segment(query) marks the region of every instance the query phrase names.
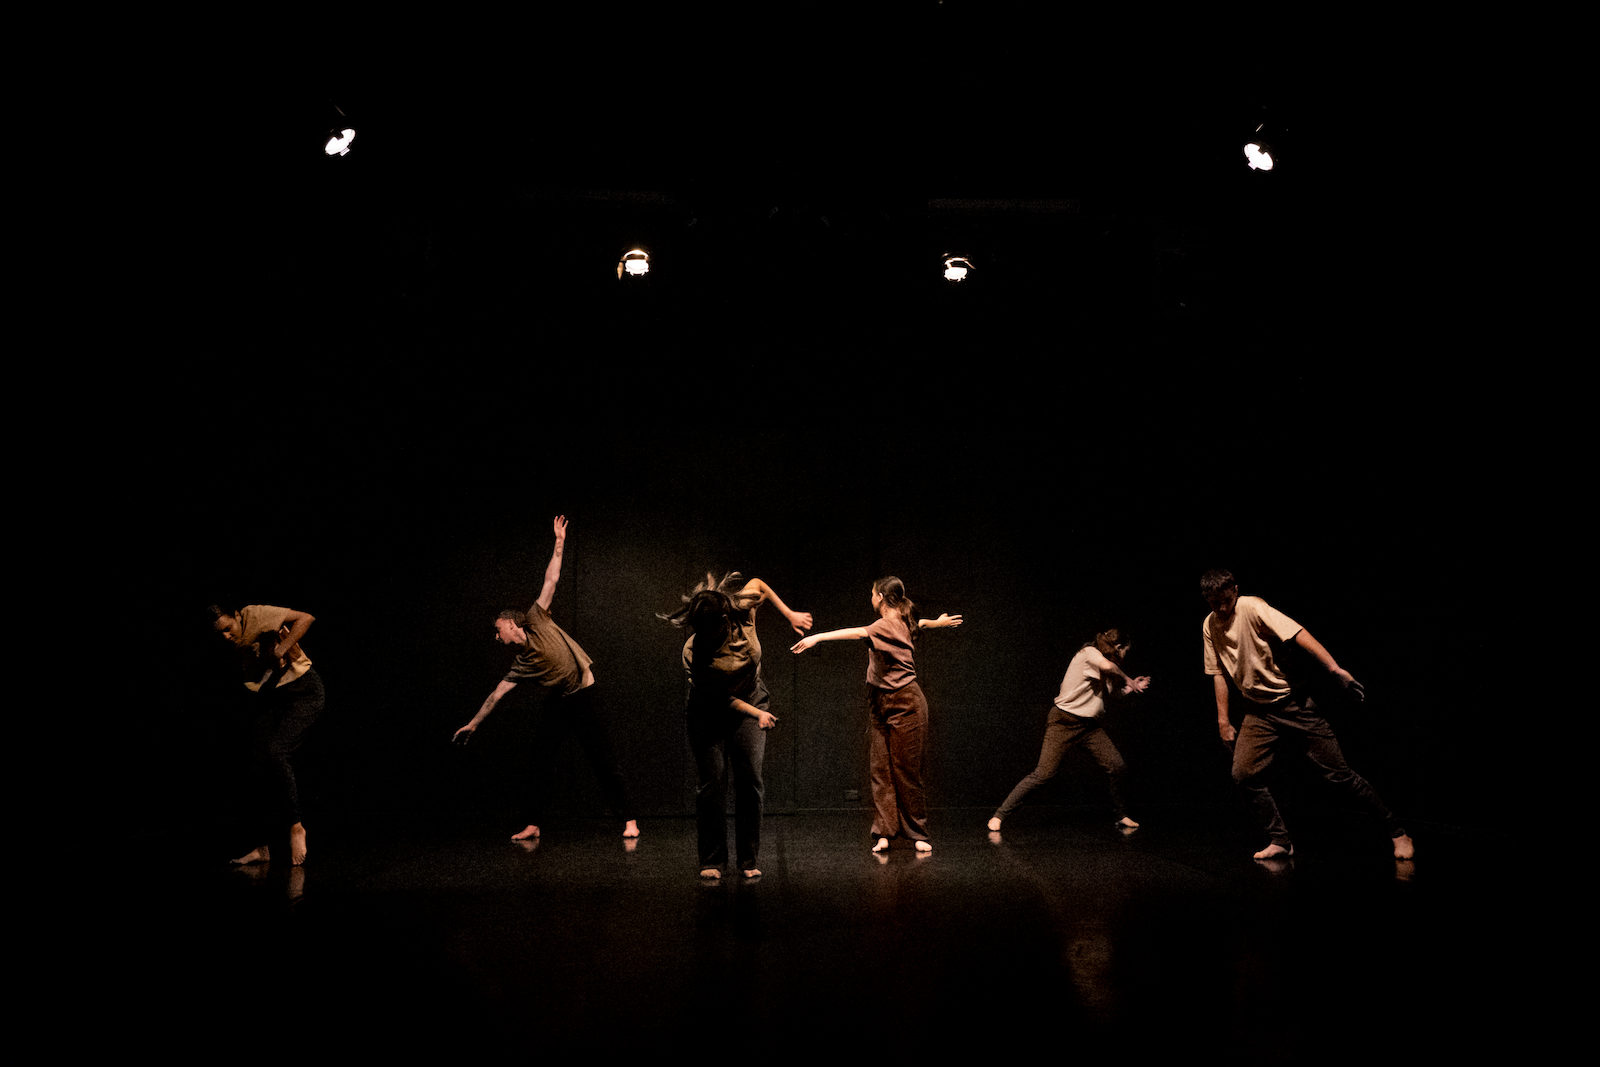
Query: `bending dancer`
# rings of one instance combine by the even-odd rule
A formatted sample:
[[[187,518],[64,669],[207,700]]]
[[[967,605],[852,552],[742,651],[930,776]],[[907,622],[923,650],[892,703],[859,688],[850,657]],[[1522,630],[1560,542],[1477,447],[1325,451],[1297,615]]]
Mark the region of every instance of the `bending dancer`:
[[[791,611],[767,584],[756,578],[741,586],[737,572],[718,582],[709,573],[677,613],[658,616],[692,632],[683,648],[682,661],[690,682],[685,721],[699,779],[696,798],[698,857],[701,878],[719,879],[727,860],[726,792],[730,769],[735,785],[735,837],[737,866],[745,878],[759,877],[758,858],[764,788],[762,774],[766,733],[778,720],[770,711],[770,697],[760,674],[761,647],[754,620],[758,607],[769,599],[801,635],[812,626],[812,615]]]
[[[1120,780],[1126,766],[1114,744],[1104,731],[1101,717],[1107,695],[1143,693],[1149,685],[1148,675],[1132,679],[1119,667],[1132,644],[1114,627],[1096,635],[1094,641],[1083,645],[1069,663],[1058,696],[1049,714],[1042,751],[1036,769],[1020,781],[987,824],[990,831],[999,831],[1003,819],[1019,806],[1027,794],[1053,777],[1067,749],[1080,742],[1106,775],[1113,807],[1119,825],[1135,829],[1139,824],[1127,816]],[[1113,676],[1123,681],[1120,690],[1106,686]]]
[[[503,697],[523,681],[531,680],[547,691],[535,737],[533,774],[524,791],[523,829],[512,835],[512,841],[539,839],[548,782],[559,748],[569,730],[576,732],[613,810],[625,820],[624,838],[638,838],[637,812],[626,780],[616,762],[606,727],[593,705],[594,676],[589,656],[550,618],[549,609],[561,572],[567,521],[564,516],[553,519],[555,544],[538,600],[527,611],[503,610],[494,622],[498,641],[522,648],[513,666],[469,723],[454,733],[453,741],[464,745]]]
[[[266,605],[250,605],[229,614],[213,604],[214,629],[244,654],[245,686],[259,696],[250,735],[251,770],[257,807],[251,828],[258,841],[267,841],[287,829],[292,865],[301,865],[307,857],[307,840],[298,805],[297,782],[289,759],[324,708],[323,682],[299,644],[315,619],[310,613]],[[232,862],[238,865],[270,861],[270,844],[263,844]]]
[[[923,749],[927,720],[927,702],[915,679],[914,644],[921,630],[962,625],[962,616],[943,614],[937,619],[912,620],[913,605],[897,577],[879,579],[871,589],[871,602],[880,618],[868,627],[840,629],[806,637],[791,647],[798,654],[824,641],[864,639],[870,643],[868,669],[871,784],[875,813],[871,834],[876,840],[872,852],[887,850],[891,836],[904,836],[914,841],[918,852],[932,852],[926,829],[926,804],[921,778]]]
[[[1213,569],[1201,576],[1201,591],[1212,610],[1203,623],[1204,670],[1213,677],[1219,732],[1224,742],[1234,744],[1232,773],[1269,836],[1269,845],[1253,855],[1257,860],[1292,855],[1293,847],[1276,804],[1262,780],[1274,758],[1276,746],[1287,737],[1305,746],[1306,755],[1325,780],[1338,787],[1389,827],[1395,859],[1412,859],[1415,847],[1404,829],[1369,784],[1347,765],[1337,740],[1309,695],[1296,691],[1276,661],[1272,645],[1291,642],[1313,656],[1357,702],[1364,698],[1363,688],[1306,629],[1256,596],[1239,596],[1235,577],[1227,570]],[[1229,720],[1229,678],[1250,703],[1237,733]]]

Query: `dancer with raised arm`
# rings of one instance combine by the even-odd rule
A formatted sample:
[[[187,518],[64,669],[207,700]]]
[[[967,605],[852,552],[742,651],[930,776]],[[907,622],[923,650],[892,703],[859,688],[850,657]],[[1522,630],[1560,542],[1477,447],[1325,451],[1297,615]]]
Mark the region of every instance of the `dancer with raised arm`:
[[[813,623],[811,614],[791,611],[764,581],[753,579],[746,584],[736,572],[719,581],[708,573],[705,582],[697,585],[676,613],[658,616],[692,632],[681,652],[689,687],[685,723],[698,774],[696,801],[698,859],[701,878],[719,879],[727,862],[726,793],[730,771],[735,787],[735,843],[737,868],[746,879],[761,876],[758,863],[764,792],[763,769],[766,734],[779,720],[770,711],[770,696],[760,673],[761,647],[755,623],[758,607],[770,600],[797,633],[803,634]]]
[[[963,616],[943,614],[937,619],[913,620],[914,607],[898,577],[886,577],[872,584],[871,601],[880,618],[868,627],[847,628],[809,636],[791,646],[796,655],[824,641],[861,640],[868,641],[869,764],[875,814],[871,832],[874,853],[886,851],[893,836],[912,839],[918,852],[932,852],[926,826],[927,810],[921,775],[928,712],[926,700],[915,678],[914,647],[921,630],[960,626]]]
[[[1412,860],[1415,846],[1406,831],[1370,785],[1347,765],[1336,737],[1309,694],[1296,689],[1280,665],[1274,650],[1292,644],[1311,656],[1346,693],[1358,702],[1364,699],[1364,689],[1305,628],[1258,597],[1239,595],[1236,580],[1229,570],[1213,569],[1201,576],[1201,592],[1212,610],[1202,625],[1204,670],[1212,676],[1219,732],[1223,741],[1233,745],[1232,773],[1270,840],[1253,858],[1261,860],[1292,856],[1293,846],[1277,806],[1263,780],[1281,741],[1292,740],[1324,778],[1388,828],[1395,860]],[[1229,720],[1229,678],[1249,703],[1237,732]]]
[[[1102,726],[1106,697],[1144,692],[1149,684],[1149,676],[1129,677],[1120,665],[1132,645],[1118,628],[1112,628],[1097,634],[1094,640],[1083,645],[1070,662],[1048,719],[1042,751],[1036,769],[1021,780],[988,822],[989,831],[999,831],[1002,822],[1032,790],[1054,777],[1065,753],[1075,744],[1081,744],[1105,773],[1118,826],[1134,829],[1140,824],[1128,817],[1121,782],[1126,764]]]
[[[534,741],[533,769],[524,791],[522,827],[511,840],[523,841],[540,838],[549,779],[561,745],[568,731],[576,732],[613,812],[624,820],[624,838],[638,838],[637,812],[628,784],[617,763],[606,726],[594,704],[592,659],[552,620],[549,609],[560,578],[567,527],[565,516],[553,519],[555,544],[538,600],[526,611],[503,610],[495,621],[496,640],[521,649],[512,668],[485,701],[471,721],[456,732],[452,741],[465,745],[501,700],[522,681],[531,681],[547,692]]]
[[[303,865],[307,855],[307,837],[298,804],[298,786],[289,758],[323,710],[325,700],[322,682],[300,644],[315,619],[309,612],[266,605],[250,605],[229,613],[213,604],[214,629],[241,652],[246,687],[256,694],[256,710],[250,733],[250,758],[256,809],[251,820],[256,841],[266,842],[286,832],[292,865]],[[238,865],[269,862],[270,843],[264,843],[231,862]]]

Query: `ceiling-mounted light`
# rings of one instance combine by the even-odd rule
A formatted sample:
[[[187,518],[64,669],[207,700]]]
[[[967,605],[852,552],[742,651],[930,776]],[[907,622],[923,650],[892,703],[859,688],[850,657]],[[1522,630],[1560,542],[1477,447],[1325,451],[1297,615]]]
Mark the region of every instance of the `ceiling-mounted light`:
[[[1264,140],[1256,140],[1246,144],[1243,149],[1249,168],[1258,170],[1269,171],[1273,169],[1275,161],[1271,148]]]
[[[341,129],[337,128],[328,131],[327,138],[324,147],[325,154],[332,156],[337,155],[342,156],[348,154],[350,146],[355,136],[354,128],[346,127]]]
[[[944,259],[944,276],[946,280],[953,282],[959,282],[965,279],[969,271],[975,269],[974,265],[965,257],[951,256],[947,253]]]
[[[646,275],[649,270],[649,253],[639,248],[633,248],[623,254],[617,265],[617,275],[620,280],[625,274],[636,277]]]

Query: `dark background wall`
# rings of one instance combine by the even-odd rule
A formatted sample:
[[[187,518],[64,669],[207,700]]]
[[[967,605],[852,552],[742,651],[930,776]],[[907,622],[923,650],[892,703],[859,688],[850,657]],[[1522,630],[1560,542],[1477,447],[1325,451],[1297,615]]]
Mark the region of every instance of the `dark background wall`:
[[[494,811],[510,801],[534,704],[519,691],[466,751],[447,744],[509,664],[489,620],[536,597],[556,513],[573,523],[554,615],[593,656],[629,774],[651,816],[690,811],[692,772],[682,735],[678,635],[658,619],[707,567],[762,577],[824,629],[870,622],[869,582],[899,574],[924,611],[965,614],[964,628],[928,635],[918,659],[934,722],[928,777],[934,805],[992,807],[1033,763],[1045,711],[1076,645],[1109,623],[1135,630],[1134,668],[1155,681],[1111,726],[1150,805],[1225,800],[1229,787],[1199,648],[1198,574],[1218,563],[1309,628],[1368,686],[1369,702],[1335,717],[1351,759],[1403,812],[1441,821],[1489,823],[1503,802],[1473,780],[1471,751],[1488,719],[1474,668],[1493,648],[1478,618],[1482,566],[1516,536],[1483,487],[1508,463],[1485,418],[1502,400],[1441,358],[1413,315],[1395,312],[1385,210],[1345,152],[1357,139],[1335,109],[1282,87],[1229,83],[1214,65],[1044,42],[965,10],[916,38],[823,39],[827,83],[792,51],[699,49],[637,77],[628,47],[592,41],[535,67],[480,58],[470,77],[368,48],[349,63],[309,65],[240,93],[225,152],[198,160],[178,204],[194,288],[155,299],[155,316],[189,359],[159,377],[129,371],[123,446],[80,473],[126,526],[107,559],[158,617],[176,726],[137,715],[122,720],[114,780],[146,806],[209,817],[230,791],[232,734],[216,725],[224,679],[203,607],[216,599],[285,604],[318,616],[306,646],[328,684],[328,713],[303,758],[308,804],[325,810]],[[861,648],[841,643],[797,659],[776,613],[761,622],[779,725],[768,744],[769,811],[842,807],[866,785]],[[1245,170],[1238,144],[1263,115],[1291,119],[1299,157],[1271,176]],[[309,148],[331,98],[360,122],[355,152],[331,161]],[[598,813],[599,794],[573,751],[559,774],[567,811]],[[617,281],[617,255],[643,241],[656,257],[648,279]],[[938,278],[941,253],[970,254],[979,269],[958,288]],[[1094,776],[1067,776],[1044,799],[1097,800]],[[954,71],[943,57],[975,31],[991,45]]]

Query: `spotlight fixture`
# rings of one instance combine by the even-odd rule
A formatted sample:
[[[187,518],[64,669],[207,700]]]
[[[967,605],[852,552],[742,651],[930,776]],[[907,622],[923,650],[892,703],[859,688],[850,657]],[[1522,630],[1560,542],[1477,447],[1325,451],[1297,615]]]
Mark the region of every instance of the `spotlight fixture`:
[[[623,254],[617,265],[617,276],[619,280],[626,274],[630,276],[643,276],[649,272],[649,253],[639,248],[633,248]]]
[[[1273,169],[1275,162],[1271,147],[1265,140],[1256,140],[1247,143],[1243,149],[1249,167],[1256,170],[1269,171]],[[1259,134],[1260,127],[1256,130]]]
[[[951,282],[960,282],[965,279],[969,271],[975,269],[974,265],[966,257],[951,256],[947,253],[944,260],[944,278]]]
[[[347,155],[357,131],[348,124],[346,114],[334,103],[333,108],[338,114],[340,121],[327,131],[324,140],[323,151],[328,156],[342,156]]]

